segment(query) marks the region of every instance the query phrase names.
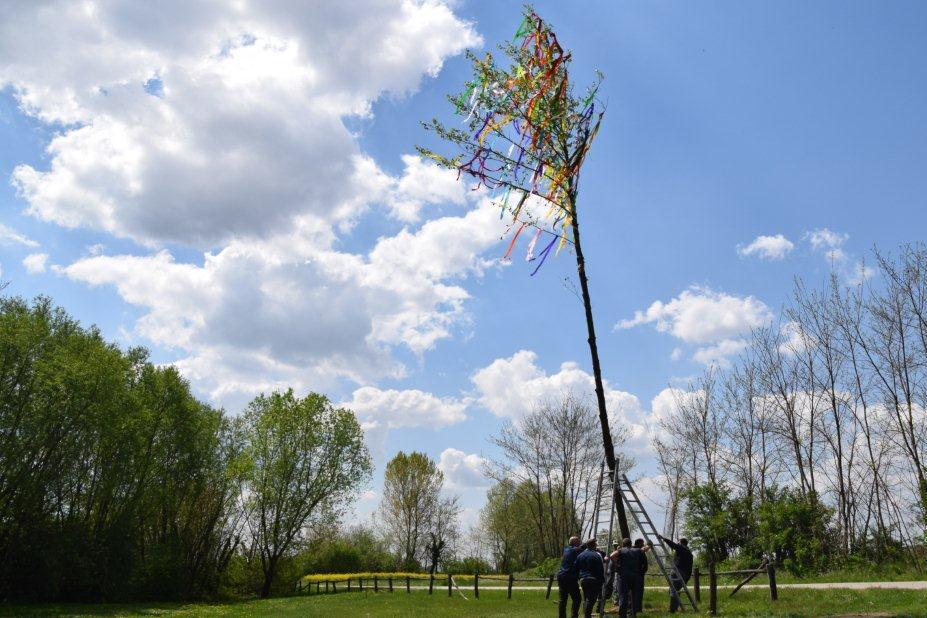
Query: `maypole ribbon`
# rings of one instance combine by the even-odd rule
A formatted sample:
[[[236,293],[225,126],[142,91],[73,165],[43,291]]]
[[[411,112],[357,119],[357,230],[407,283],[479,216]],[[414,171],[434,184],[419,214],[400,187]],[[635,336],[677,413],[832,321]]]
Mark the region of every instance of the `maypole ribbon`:
[[[466,147],[464,159],[447,160],[430,152],[426,154],[476,180],[474,190],[484,186],[494,193],[490,199],[500,208],[500,217],[511,216],[509,231],[512,235],[502,259],[509,259],[526,227],[536,228],[527,248],[526,260],[539,262],[531,275],[536,274],[551,252],[557,253],[571,242],[575,193],[581,168],[592,141],[596,136],[603,114],[596,110],[597,83],[580,99],[573,96],[570,86],[568,69],[572,56],[562,48],[550,27],[535,13],[529,9],[514,34],[508,53],[512,58],[512,65],[506,69],[496,64],[491,54],[474,59],[475,74],[462,94],[451,99],[468,130],[453,133]],[[534,253],[542,235],[554,236],[539,254]]]

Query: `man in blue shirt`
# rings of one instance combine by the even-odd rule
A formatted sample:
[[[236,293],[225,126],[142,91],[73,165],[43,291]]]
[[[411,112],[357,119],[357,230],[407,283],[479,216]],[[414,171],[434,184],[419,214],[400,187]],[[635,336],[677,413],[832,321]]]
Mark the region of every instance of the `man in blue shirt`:
[[[559,597],[558,614],[559,618],[566,618],[566,606],[568,597],[572,600],[571,609],[571,618],[578,618],[580,599],[578,579],[578,571],[576,567],[576,559],[585,548],[580,542],[579,537],[574,536],[569,539],[569,544],[564,550],[560,570],[557,576]]]
[[[586,544],[587,549],[576,558],[575,566],[578,571],[580,584],[582,588],[584,600],[584,618],[590,618],[600,594],[605,580],[605,568],[602,556],[596,549],[597,544],[596,539],[592,538]]]

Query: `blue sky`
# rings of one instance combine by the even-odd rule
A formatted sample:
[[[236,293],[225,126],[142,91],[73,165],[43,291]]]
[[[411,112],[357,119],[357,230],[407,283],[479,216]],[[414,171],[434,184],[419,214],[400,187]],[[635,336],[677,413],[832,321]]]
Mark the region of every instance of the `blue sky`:
[[[220,2],[192,10],[181,3],[84,8],[70,2],[52,11],[24,2],[0,11],[0,176],[0,266],[10,294],[51,296],[77,317],[125,345],[147,345],[155,362],[177,362],[201,396],[236,413],[254,392],[290,384],[300,391],[319,390],[358,409],[380,467],[359,512],[375,509],[383,461],[399,449],[419,449],[440,460],[471,521],[483,500],[479,458],[494,455],[486,438],[529,406],[532,398],[587,385],[588,353],[572,255],[563,253],[533,278],[520,258],[501,266],[500,230],[477,195],[410,157],[416,144],[437,146],[418,124],[434,116],[451,120],[445,97],[469,77],[463,48],[483,49],[510,38],[521,18],[515,2],[357,2],[305,7],[283,3],[235,10]],[[818,284],[834,267],[846,281],[857,279],[873,245],[885,249],[920,240],[927,221],[927,80],[927,6],[917,2],[538,2],[536,8],[574,53],[573,78],[581,82],[602,69],[608,113],[584,171],[579,205],[604,372],[624,420],[635,428],[640,475],[654,474],[646,440],[668,390],[736,353],[750,326],[777,320],[796,276]],[[144,87],[154,77],[164,90]]]

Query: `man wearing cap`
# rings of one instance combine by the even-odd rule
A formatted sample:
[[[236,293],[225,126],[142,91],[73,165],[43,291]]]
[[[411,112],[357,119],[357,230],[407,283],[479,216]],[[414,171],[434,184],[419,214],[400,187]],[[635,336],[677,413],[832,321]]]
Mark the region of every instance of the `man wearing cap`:
[[[564,550],[560,569],[557,576],[559,597],[558,612],[559,618],[566,618],[566,611],[567,599],[571,598],[571,618],[578,618],[580,602],[580,597],[576,559],[585,548],[580,543],[579,537],[573,536],[568,540],[568,545]]]
[[[591,538],[586,543],[587,549],[576,558],[576,567],[578,571],[579,581],[583,592],[584,604],[584,618],[590,618],[598,600],[605,580],[605,568],[602,556],[597,550],[597,542],[595,538]]]

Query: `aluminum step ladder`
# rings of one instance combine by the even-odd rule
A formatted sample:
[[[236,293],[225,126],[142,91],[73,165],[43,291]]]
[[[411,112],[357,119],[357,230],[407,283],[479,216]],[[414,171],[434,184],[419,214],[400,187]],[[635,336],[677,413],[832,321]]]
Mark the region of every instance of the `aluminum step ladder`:
[[[606,541],[602,548],[606,553],[610,552],[613,542],[616,498],[614,476],[604,460],[601,465],[591,522],[589,526],[584,532],[583,540],[594,538],[599,542],[603,537]],[[597,612],[599,616],[604,616],[605,586],[604,586],[598,602]],[[606,560],[606,578],[611,579],[610,563]]]
[[[592,538],[599,540],[605,539],[607,544],[602,547],[606,552],[611,549],[616,510],[614,489],[615,485],[610,471],[603,460],[600,471],[591,522],[589,526],[584,532],[582,541]]]
[[[650,552],[667,582],[672,595],[680,599],[680,608],[684,609],[688,606],[692,611],[697,612],[697,606],[693,597],[675,566],[672,553],[662,540],[657,530],[630,482],[625,474],[617,474],[617,481],[611,490],[613,496],[616,488],[621,496],[627,509],[647,543],[653,545]],[[674,576],[682,584],[680,591],[676,591],[673,586],[671,580]],[[679,596],[681,591],[685,596]]]

